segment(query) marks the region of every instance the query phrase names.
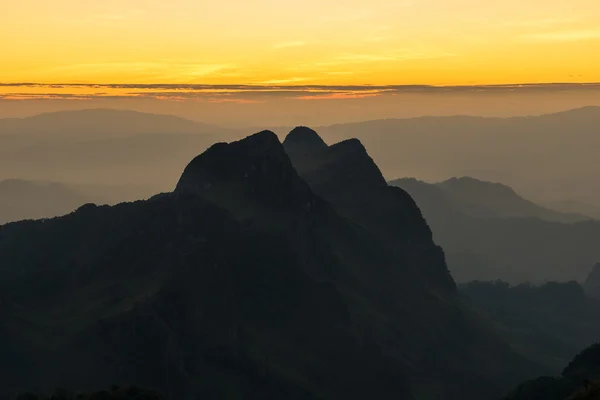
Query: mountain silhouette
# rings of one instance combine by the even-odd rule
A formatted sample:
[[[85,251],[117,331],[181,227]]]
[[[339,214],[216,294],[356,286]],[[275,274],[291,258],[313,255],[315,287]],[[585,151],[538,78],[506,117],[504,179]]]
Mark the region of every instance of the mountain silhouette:
[[[329,190],[325,180],[317,180],[319,192],[299,174],[274,133],[264,131],[237,142],[215,144],[187,165],[174,191],[140,201],[111,207],[88,204],[63,217],[42,221],[27,221],[0,226],[0,314],[0,370],[4,394],[64,387],[93,391],[121,382],[157,389],[175,398],[190,397],[249,399],[326,399],[403,398],[476,399],[495,396],[535,372],[537,367],[519,355],[461,301],[446,268],[441,249],[432,242],[431,233],[410,196],[398,188],[389,188],[357,140],[324,149],[323,161],[330,161],[331,175],[358,186],[344,188],[333,179]],[[366,186],[378,191],[382,209],[369,212],[363,196],[342,202],[340,190],[358,194]],[[344,172],[343,164],[349,160],[360,169]]]
[[[299,139],[299,132],[293,129],[283,143],[297,171],[316,193],[332,203],[342,214],[356,221],[378,235],[379,239],[408,260],[407,265],[419,274],[423,273],[422,269],[435,268],[434,272],[428,275],[428,279],[439,279],[439,285],[453,293],[455,286],[446,267],[443,251],[433,243],[431,232],[414,201],[405,191],[395,187],[388,186],[381,172],[360,141],[352,139],[310,152],[295,152]],[[314,133],[304,130],[304,136],[307,141],[313,141]]]
[[[600,107],[586,107],[557,113],[527,117],[493,118],[467,116],[427,117],[377,120],[354,123],[339,124],[316,128],[324,140],[332,143],[342,141],[348,138],[358,138],[367,147],[388,180],[397,177],[413,176],[428,181],[440,181],[452,177],[468,175],[486,181],[501,181],[529,198],[541,203],[562,202],[567,201],[600,204],[600,176],[597,172],[595,150],[600,144],[597,128],[600,124]],[[582,213],[583,209],[574,209],[573,212]]]
[[[500,279],[515,284],[528,281],[535,282],[554,281],[565,282],[573,280],[583,282],[591,267],[600,257],[600,250],[596,244],[600,239],[600,222],[588,220],[573,223],[559,222],[555,220],[577,220],[577,215],[556,213],[535,205],[521,198],[505,186],[477,181],[470,178],[455,179],[438,184],[431,184],[409,178],[392,181],[391,184],[401,186],[414,198],[431,227],[436,241],[444,248],[453,277],[459,282]]]
[[[459,116],[378,120],[318,127],[319,134],[327,143],[337,143],[355,137],[368,148],[387,180],[397,177],[414,176],[427,181],[439,181],[454,177],[468,175],[484,181],[502,181],[528,199],[557,210],[597,217],[600,203],[600,177],[597,173],[595,148],[600,146],[596,128],[600,123],[600,107],[590,107],[559,113],[532,117],[490,118]],[[147,185],[169,192],[188,161],[217,141],[239,140],[248,132],[203,124],[171,116],[125,111],[100,109],[50,113],[23,119],[0,119],[0,180],[17,177],[28,180],[113,185]],[[286,134],[291,128],[277,128],[276,133]]]

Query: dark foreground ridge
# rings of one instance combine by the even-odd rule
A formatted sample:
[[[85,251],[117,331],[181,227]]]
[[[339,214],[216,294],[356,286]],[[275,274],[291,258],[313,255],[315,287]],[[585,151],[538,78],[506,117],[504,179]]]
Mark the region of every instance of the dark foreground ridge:
[[[536,371],[459,300],[440,248],[433,243],[430,232],[413,200],[400,188],[390,188],[358,140],[318,150],[300,169],[294,155],[291,160],[273,133],[265,131],[231,144],[218,143],[192,161],[185,170],[174,192],[112,207],[88,205],[65,217],[0,226],[0,395],[8,396],[27,391],[49,393],[59,386],[89,393],[116,384],[132,384],[159,390],[170,398],[245,399],[421,399],[461,400],[494,398]]]
[[[525,382],[521,384],[509,394],[502,399],[505,400],[594,400],[600,398],[600,344],[595,344],[585,349],[572,360],[559,377],[549,377],[545,376]]]

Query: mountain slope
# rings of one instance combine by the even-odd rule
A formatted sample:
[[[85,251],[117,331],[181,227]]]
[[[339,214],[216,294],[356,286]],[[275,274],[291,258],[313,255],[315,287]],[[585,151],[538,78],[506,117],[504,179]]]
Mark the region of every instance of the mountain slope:
[[[404,188],[415,200],[432,229],[436,241],[444,248],[450,269],[455,279],[460,282],[501,279],[510,283],[557,281],[564,282],[574,280],[583,282],[588,274],[590,267],[600,260],[600,248],[596,245],[600,240],[600,223],[596,221],[583,221],[575,223],[566,223],[547,221],[532,217],[484,218],[478,217],[482,212],[474,213],[472,205],[464,203],[461,197],[448,195],[446,190],[438,185],[418,181],[414,179],[401,179],[390,183]],[[488,206],[486,202],[479,210]]]
[[[600,344],[595,344],[585,349],[576,356],[563,371],[560,377],[543,377],[525,382],[520,385],[513,391],[504,398],[504,400],[570,400],[597,399],[600,394]]]
[[[465,214],[481,218],[538,218],[543,220],[561,222],[576,222],[591,219],[582,215],[567,213],[562,213],[545,208],[525,199],[520,196],[511,188],[503,184],[487,182],[468,177],[454,178],[435,184],[451,199],[460,206],[460,210]]]
[[[550,367],[554,373],[558,373],[582,348],[597,342],[600,335],[600,321],[597,317],[600,313],[600,301],[589,297],[585,294],[582,286],[575,282],[561,283],[551,282],[538,286],[523,284],[512,286],[502,281],[486,282],[475,282],[459,285],[460,293],[468,300],[470,305],[491,320],[494,324],[520,351],[541,363]]]
[[[447,269],[442,250],[433,242],[431,233],[412,197],[399,188],[388,186],[377,166],[358,140],[350,140],[329,146],[299,146],[300,137],[304,137],[307,143],[319,143],[314,138],[316,132],[304,127],[293,129],[283,143],[297,171],[316,193],[331,203],[343,215],[373,233],[386,253],[392,254],[400,260],[399,268],[393,270],[398,277],[394,286],[386,292],[387,284],[381,281],[375,289],[392,298],[400,296],[404,304],[402,318],[420,339],[407,347],[408,355],[411,349],[440,352],[433,363],[428,359],[416,360],[422,356],[412,353],[417,369],[423,368],[423,375],[443,380],[455,391],[452,396],[469,396],[461,386],[464,378],[491,382],[476,372],[488,371],[491,367],[479,352],[495,352],[494,336],[468,309],[464,309],[458,299],[454,282]],[[445,396],[443,390],[435,393],[435,384],[424,379],[421,383],[419,396],[438,398]],[[411,302],[421,298],[419,306],[406,308],[406,301]],[[436,336],[436,332],[446,332],[443,342]],[[423,293],[431,293],[443,302],[437,302]],[[470,360],[467,364],[456,363],[463,356]],[[503,359],[512,351],[505,347]],[[429,342],[427,349],[420,347],[424,342]],[[470,370],[475,365],[479,365],[476,370]],[[455,316],[448,319],[448,313]],[[456,330],[461,325],[460,332]]]

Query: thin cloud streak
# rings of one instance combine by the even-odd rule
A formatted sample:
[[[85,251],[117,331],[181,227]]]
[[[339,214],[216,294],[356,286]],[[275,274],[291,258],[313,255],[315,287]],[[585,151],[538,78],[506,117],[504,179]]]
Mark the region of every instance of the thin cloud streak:
[[[458,93],[525,92],[600,90],[600,83],[561,83],[539,84],[489,85],[457,86],[399,85],[288,85],[283,83],[298,81],[297,77],[254,85],[213,85],[191,84],[75,84],[71,83],[57,84],[31,83],[0,83],[0,100],[39,100],[48,99],[75,100],[139,98],[179,101],[187,100],[213,102],[252,103],[263,99],[276,97],[307,100],[320,99],[348,99],[408,93]]]

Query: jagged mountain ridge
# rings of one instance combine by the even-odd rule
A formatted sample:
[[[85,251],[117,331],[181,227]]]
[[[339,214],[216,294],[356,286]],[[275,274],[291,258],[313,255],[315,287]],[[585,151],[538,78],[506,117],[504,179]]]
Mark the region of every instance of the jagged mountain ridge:
[[[210,396],[218,398],[317,399],[407,398],[425,394],[442,399],[466,399],[495,394],[525,374],[526,363],[459,302],[439,249],[410,196],[398,188],[390,188],[386,205],[400,208],[393,223],[380,225],[382,215],[348,202],[339,213],[337,204],[314,193],[309,182],[302,181],[273,132],[262,132],[239,142],[215,145],[188,164],[174,192],[157,196],[149,200],[109,207],[84,206],[70,215],[50,220],[15,223],[0,227],[0,285],[1,341],[3,388],[11,391],[60,385],[82,390],[103,387],[122,380],[167,391],[174,396]],[[364,157],[366,152],[350,142],[349,154]],[[465,388],[462,383],[474,378],[482,383]]]

